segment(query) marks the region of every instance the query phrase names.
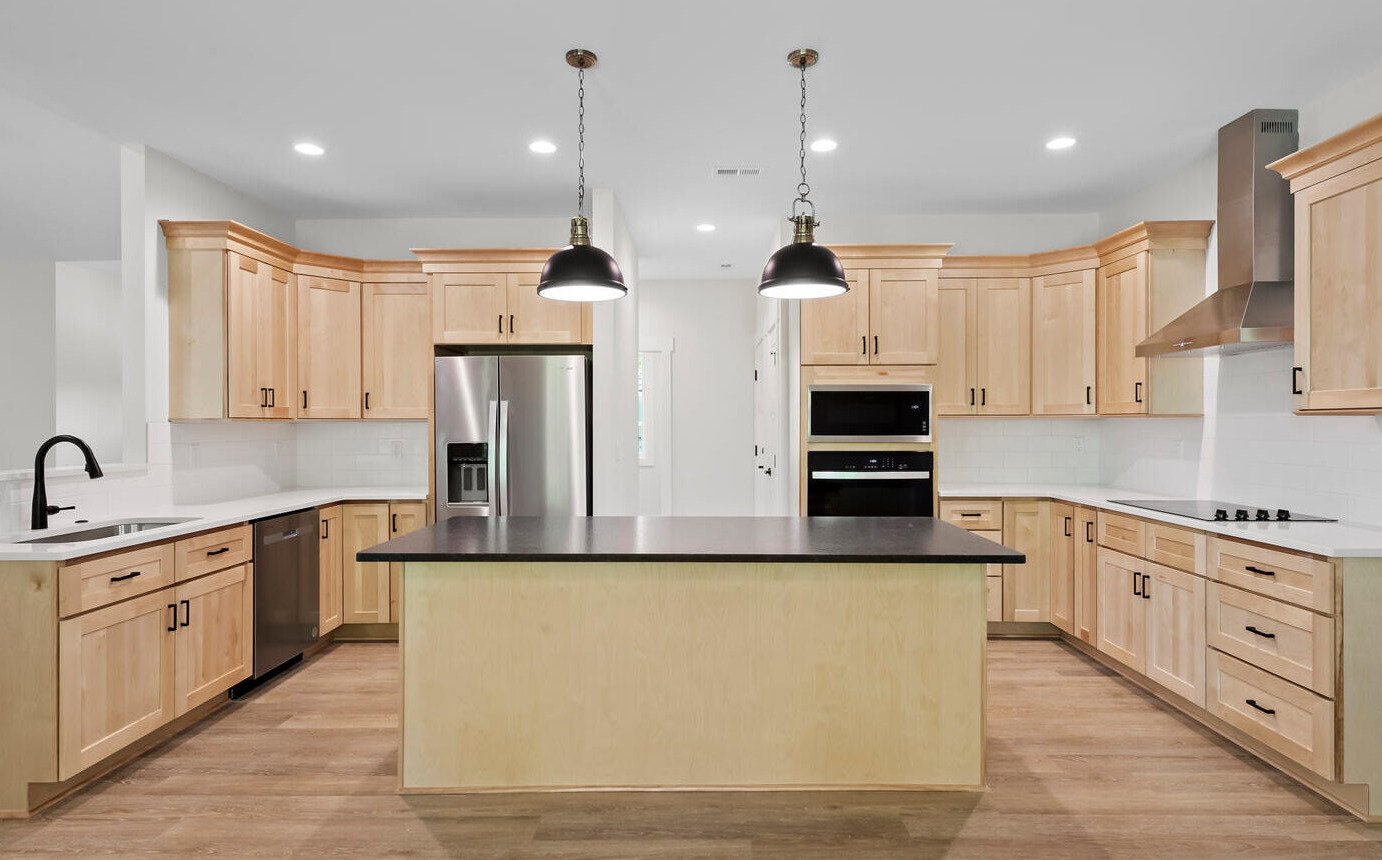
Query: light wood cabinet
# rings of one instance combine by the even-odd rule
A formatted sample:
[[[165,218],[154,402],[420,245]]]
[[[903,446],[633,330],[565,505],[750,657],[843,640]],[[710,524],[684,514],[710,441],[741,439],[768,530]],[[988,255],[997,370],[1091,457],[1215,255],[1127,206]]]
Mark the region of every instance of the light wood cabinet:
[[[945,521],[965,529],[986,532],[997,530],[1000,536],[1004,523],[1002,499],[945,499],[940,502],[940,516]]]
[[[1097,365],[1098,412],[1105,415],[1146,413],[1148,409],[1147,388],[1147,359],[1135,356],[1135,348],[1150,332],[1147,322],[1146,279],[1146,254],[1137,254],[1098,269],[1098,308],[1097,341],[1100,346]]]
[[[1143,595],[1147,613],[1146,676],[1202,708],[1205,704],[1206,593],[1204,578],[1151,562],[1146,562],[1143,568]]]
[[[533,272],[511,273],[506,276],[506,295],[508,331],[507,342],[511,344],[577,344],[582,342],[582,304],[543,298],[536,293],[541,273]]]
[[[870,363],[886,365],[915,365],[936,364],[939,352],[939,327],[937,307],[938,274],[935,269],[871,269],[869,275]]]
[[[1075,510],[1076,526],[1074,556],[1074,602],[1073,635],[1091,645],[1096,645],[1097,627],[1097,546],[1095,534],[1096,514],[1093,509],[1078,506]]]
[[[66,780],[173,719],[177,712],[175,665],[176,598],[171,587],[64,620],[58,626],[58,779]]]
[[[174,550],[176,581],[182,582],[211,572],[251,561],[253,554],[253,527],[247,523],[179,539],[174,545],[161,545]]]
[[[1141,571],[1144,561],[1100,546],[1097,552],[1097,627],[1096,648],[1139,673],[1145,674],[1146,662],[1146,626],[1147,614],[1141,588]]]
[[[438,344],[575,344],[584,342],[582,318],[583,304],[545,299],[537,295],[538,271],[488,273],[448,272],[433,275],[434,342]]]
[[[251,564],[243,564],[178,585],[175,592],[178,616],[175,642],[176,692],[176,713],[180,715],[216,697],[251,675],[253,668],[253,581]]]
[[[1295,265],[1294,367],[1292,389],[1296,412],[1382,412],[1382,316],[1376,311],[1382,304],[1382,118],[1381,114],[1341,134],[1290,155],[1269,166],[1289,180],[1294,197]]]
[[[388,562],[360,562],[354,559],[358,552],[387,541],[390,534],[390,511],[388,503],[350,503],[341,505],[342,522],[341,527],[343,554],[343,623],[351,624],[370,623],[387,623],[390,618],[390,572]]]
[[[1003,545],[1026,554],[1027,560],[1024,564],[1005,564],[1003,568],[1004,590],[1004,619],[1008,621],[1030,622],[1050,620],[1048,557],[1048,539],[1051,502],[1034,500],[1005,500],[1003,505],[1004,515]]]
[[[1326,613],[1333,612],[1335,605],[1335,566],[1327,560],[1242,542],[1215,535],[1208,539],[1208,574],[1210,578],[1282,601],[1295,604]]]
[[[334,505],[320,510],[319,593],[319,635],[323,636],[339,627],[343,621],[344,557],[342,525],[342,506]]]
[[[1096,269],[1086,269],[1039,276],[1032,279],[1032,415],[1091,415],[1095,413],[1096,316],[1095,288]]]
[[[869,270],[846,269],[845,276],[850,289],[842,295],[800,302],[800,327],[801,363],[811,365],[866,365],[870,363],[869,335],[870,331],[869,298]]]
[[[1073,635],[1075,631],[1075,558],[1077,534],[1077,521],[1074,507],[1065,503],[1052,503],[1050,507],[1050,525],[1048,554],[1049,564],[1049,593],[1050,597],[1049,620],[1062,631]]]
[[[428,504],[424,501],[402,501],[390,503],[390,539],[401,536],[425,527],[428,523]],[[400,582],[402,563],[394,562],[389,564],[390,586],[389,620],[396,623],[399,619],[399,601],[401,593]]]
[[[295,404],[297,416],[303,418],[361,418],[361,287],[359,282],[333,278],[301,275],[297,277],[297,370],[299,394]]]
[[[1030,368],[1026,358],[1030,353],[1030,278],[946,277],[940,280],[937,316],[944,322],[940,328],[938,387],[934,407],[937,415],[1021,415],[1030,412]]]
[[[58,572],[58,609],[60,616],[66,617],[111,604],[130,597],[172,585],[176,579],[174,546],[169,544],[134,548],[71,561],[60,565]]]
[[[1207,643],[1213,647],[1327,697],[1335,696],[1336,672],[1336,626],[1334,618],[1215,582],[1208,582],[1207,587]]]
[[[1128,555],[1142,558],[1146,553],[1146,523],[1141,519],[1108,511],[1098,511],[1097,519],[1098,544],[1118,551]]]
[[[1274,676],[1246,663],[1211,649],[1207,654],[1207,704],[1209,712],[1250,736],[1328,779],[1334,779],[1336,730],[1334,702]]]
[[[233,418],[291,418],[294,413],[294,380],[296,360],[295,300],[292,274],[233,251],[226,255],[226,323],[228,390],[227,416]]]
[[[363,417],[369,419],[427,419],[431,410],[432,386],[431,298],[427,283],[365,283],[362,288],[362,353]]]
[[[977,342],[974,278],[947,278],[939,280],[937,314],[940,328],[939,355],[932,395],[933,412],[940,416],[976,414],[978,406],[977,384],[975,377]]]

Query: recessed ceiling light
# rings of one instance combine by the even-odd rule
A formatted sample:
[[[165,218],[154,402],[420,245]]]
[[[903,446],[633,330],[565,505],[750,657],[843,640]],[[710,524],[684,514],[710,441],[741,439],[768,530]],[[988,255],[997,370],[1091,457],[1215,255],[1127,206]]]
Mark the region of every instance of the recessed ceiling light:
[[[551,141],[542,139],[532,141],[529,145],[530,151],[536,154],[547,155],[555,153],[558,147]]]
[[[311,156],[319,156],[324,154],[324,148],[318,144],[304,141],[294,144],[294,150],[300,154]]]
[[[720,264],[720,268],[725,269],[732,268],[732,263],[725,262]]]
[[[697,225],[695,229],[700,232],[705,233],[714,232],[716,228],[714,224],[706,223],[702,223]]]
[[[1061,150],[1073,147],[1077,142],[1075,138],[1067,136],[1058,136],[1048,141],[1045,145],[1048,150]]]
[[[813,152],[824,153],[834,151],[838,146],[837,142],[831,139],[822,138],[816,140],[811,143],[810,147]]]

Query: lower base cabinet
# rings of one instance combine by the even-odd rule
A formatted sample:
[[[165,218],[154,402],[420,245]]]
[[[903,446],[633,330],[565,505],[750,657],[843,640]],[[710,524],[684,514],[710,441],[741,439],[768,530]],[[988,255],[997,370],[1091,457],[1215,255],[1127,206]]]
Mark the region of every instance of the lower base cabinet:
[[[397,622],[398,618],[398,575],[401,567],[384,562],[356,562],[358,552],[421,528],[427,525],[427,504],[424,500],[374,503],[346,503],[339,506],[341,545],[341,568],[343,583],[342,622],[349,624],[371,624]]]
[[[1061,630],[1073,635],[1075,631],[1075,576],[1076,520],[1075,507],[1064,503],[1052,503],[1050,507],[1050,536],[1048,549],[1049,609],[1049,621]]]
[[[1333,702],[1235,658],[1210,649],[1207,654],[1207,708],[1210,713],[1264,744],[1328,779],[1335,779],[1335,706]]]
[[[319,601],[319,635],[324,635],[340,627],[343,618],[344,558],[342,528],[342,509],[340,505],[334,505],[320,510]]]
[[[1049,621],[1049,587],[1047,565],[1047,547],[1051,502],[1035,500],[1004,500],[1003,505],[1004,527],[1004,545],[1026,554],[1027,562],[1023,564],[1007,564],[1003,566],[1004,593],[1003,598],[1003,620],[1025,622]]]
[[[1097,622],[1096,648],[1139,673],[1145,673],[1146,659],[1146,633],[1147,611],[1141,589],[1141,560],[1100,546],[1097,556]]]
[[[1205,581],[1197,576],[1102,547],[1098,549],[1096,648],[1132,669],[1203,708],[1205,704]]]
[[[986,565],[986,603],[987,609],[986,616],[988,622],[1003,622],[1003,565],[999,563],[991,563]],[[983,537],[1001,545],[1003,541],[1003,534],[1001,530],[974,530],[974,534]]]
[[[1076,531],[1073,563],[1074,603],[1073,630],[1071,634],[1090,645],[1096,644],[1097,626],[1097,550],[1096,535],[1097,517],[1094,509],[1078,507],[1076,511]]]
[[[253,670],[253,584],[252,565],[245,564],[183,584],[176,589],[178,620],[175,648],[177,715],[182,714],[216,697],[251,675]]]

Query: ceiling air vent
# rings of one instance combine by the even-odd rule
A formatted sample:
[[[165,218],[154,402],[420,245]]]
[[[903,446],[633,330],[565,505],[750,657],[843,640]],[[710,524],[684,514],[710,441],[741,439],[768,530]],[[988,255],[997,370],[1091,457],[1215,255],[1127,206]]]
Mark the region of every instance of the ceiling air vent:
[[[760,167],[716,167],[713,174],[718,177],[746,177],[757,176],[761,174],[763,169]]]
[[[1265,134],[1294,134],[1296,130],[1294,122],[1281,120],[1262,120],[1259,125],[1259,132]]]

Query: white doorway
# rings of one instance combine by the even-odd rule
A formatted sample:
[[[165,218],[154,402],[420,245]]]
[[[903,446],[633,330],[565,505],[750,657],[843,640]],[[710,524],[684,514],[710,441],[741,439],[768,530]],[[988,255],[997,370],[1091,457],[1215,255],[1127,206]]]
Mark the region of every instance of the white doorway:
[[[650,338],[641,341],[638,358],[637,386],[638,456],[638,514],[645,516],[670,516],[672,512],[672,439],[671,425],[673,338]]]
[[[781,390],[782,386],[781,354],[778,323],[774,322],[756,343],[754,357],[754,511],[756,516],[777,516],[785,514],[783,498],[785,485],[786,452],[782,450],[783,431]]]

